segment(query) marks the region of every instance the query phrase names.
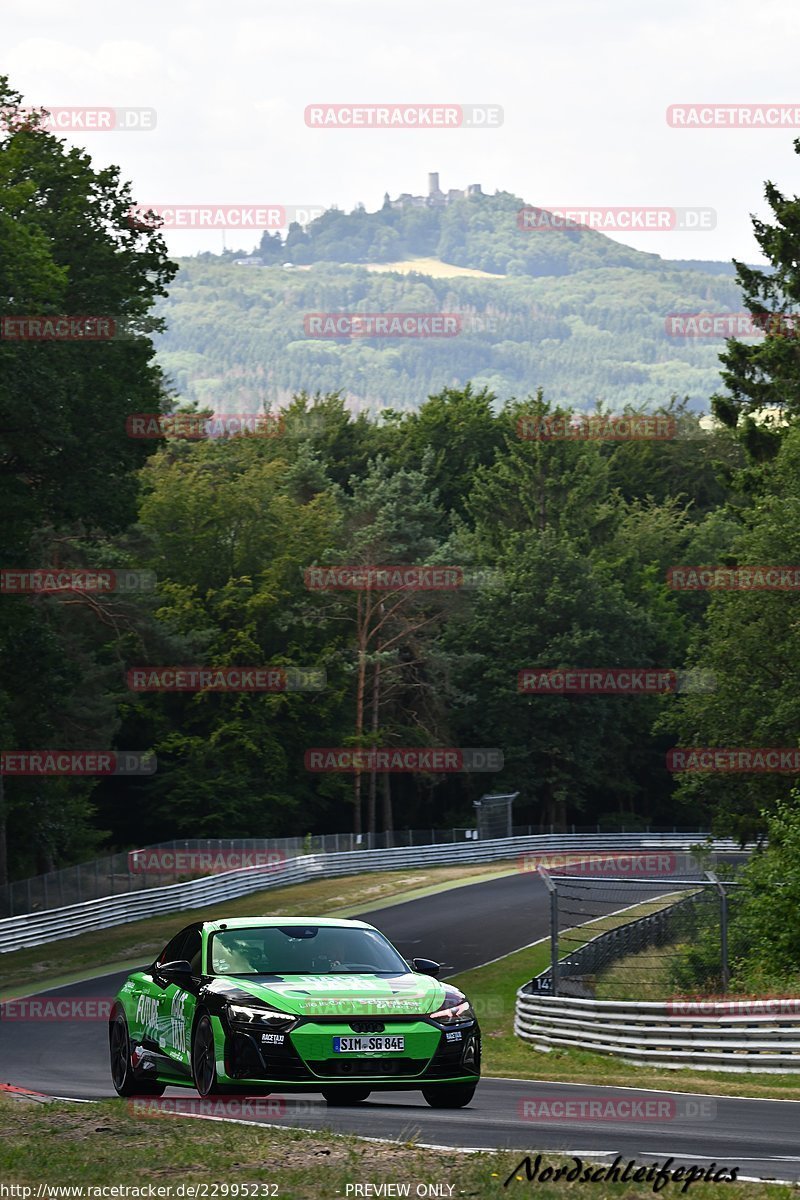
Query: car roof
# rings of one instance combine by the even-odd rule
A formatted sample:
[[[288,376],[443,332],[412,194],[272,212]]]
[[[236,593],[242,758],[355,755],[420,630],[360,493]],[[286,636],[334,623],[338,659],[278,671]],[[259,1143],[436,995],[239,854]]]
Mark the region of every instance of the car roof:
[[[206,932],[216,932],[224,929],[239,929],[267,927],[320,926],[320,927],[373,929],[374,927],[363,921],[331,917],[307,916],[263,916],[228,918],[223,917],[202,923]]]

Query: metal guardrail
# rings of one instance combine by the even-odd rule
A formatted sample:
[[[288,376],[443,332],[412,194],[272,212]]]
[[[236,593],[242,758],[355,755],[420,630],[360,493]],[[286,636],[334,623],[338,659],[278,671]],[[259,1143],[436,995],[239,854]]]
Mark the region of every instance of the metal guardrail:
[[[119,852],[45,873],[0,885],[0,919],[148,889],[161,884],[184,882],[187,878],[215,872],[182,868],[152,872],[136,868],[134,861],[137,850]],[[224,854],[228,852],[278,853],[280,857],[288,858],[317,853],[334,853],[391,846],[406,846],[461,842],[477,837],[477,829],[454,828],[445,830],[401,830],[390,835],[345,833],[274,838],[200,838],[168,840],[142,847],[146,851],[172,852],[184,860],[193,853]],[[521,834],[526,830],[521,828],[511,832]]]
[[[184,911],[273,888],[314,879],[430,865],[465,864],[505,860],[533,852],[558,852],[618,848],[667,847],[684,850],[707,838],[707,833],[693,832],[678,834],[565,834],[537,835],[455,844],[297,856],[271,869],[255,867],[123,895],[109,897],[0,920],[0,953],[42,944],[168,912]],[[730,838],[715,841],[717,850],[737,850],[739,845]]]
[[[147,889],[162,884],[182,882],[190,876],[214,873],[176,869],[172,872],[159,871],[156,876],[131,868],[132,851],[122,851],[89,861],[0,885],[0,919]],[[307,835],[303,837],[178,839],[149,845],[141,849],[181,852],[276,851],[286,858],[314,854],[458,843],[478,839],[478,828],[454,827],[445,829],[406,829],[385,833],[344,833]],[[512,837],[555,832],[528,825],[514,826],[509,833]],[[571,834],[601,834],[600,826],[577,828],[573,824]],[[654,829],[652,833],[681,834],[683,829]],[[652,831],[648,828],[638,832],[649,835]]]
[[[514,1034],[545,1052],[553,1047],[581,1049],[618,1057],[631,1065],[708,1070],[743,1073],[795,1073],[800,1071],[800,999],[690,1002],[678,1000],[654,1002],[606,1001],[532,993],[528,983],[517,992]]]

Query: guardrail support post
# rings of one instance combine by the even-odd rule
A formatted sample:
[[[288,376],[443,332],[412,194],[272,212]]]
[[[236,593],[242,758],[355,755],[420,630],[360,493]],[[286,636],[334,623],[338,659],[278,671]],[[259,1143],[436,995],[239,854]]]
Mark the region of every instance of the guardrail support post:
[[[722,993],[727,994],[729,987],[728,933],[728,909],[727,894],[724,886],[714,872],[706,871],[706,877],[715,885],[720,897],[720,942],[721,966]]]
[[[558,994],[558,894],[556,885],[547,871],[542,867],[538,867],[538,873],[545,883],[550,895],[550,939],[551,961],[551,994],[554,996]]]

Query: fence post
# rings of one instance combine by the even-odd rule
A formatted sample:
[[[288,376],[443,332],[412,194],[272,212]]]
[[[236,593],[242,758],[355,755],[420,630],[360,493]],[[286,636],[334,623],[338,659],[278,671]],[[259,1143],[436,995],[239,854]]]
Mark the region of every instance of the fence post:
[[[727,894],[724,886],[714,872],[707,871],[705,876],[715,885],[720,897],[720,943],[721,965],[722,993],[727,994],[729,986],[728,935],[728,909]]]
[[[550,875],[542,866],[536,869],[543,880],[550,894],[550,939],[551,961],[551,993],[554,997],[558,992],[558,897],[557,888]]]

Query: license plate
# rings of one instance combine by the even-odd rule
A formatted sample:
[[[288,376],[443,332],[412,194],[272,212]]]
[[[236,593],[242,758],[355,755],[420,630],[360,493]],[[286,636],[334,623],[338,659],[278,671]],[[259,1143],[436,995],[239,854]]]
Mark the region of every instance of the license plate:
[[[367,1036],[343,1037],[335,1036],[333,1040],[333,1049],[335,1053],[361,1053],[395,1051],[404,1051],[404,1036]]]

